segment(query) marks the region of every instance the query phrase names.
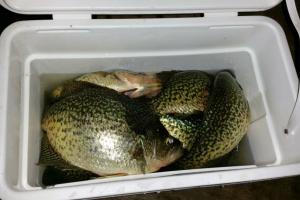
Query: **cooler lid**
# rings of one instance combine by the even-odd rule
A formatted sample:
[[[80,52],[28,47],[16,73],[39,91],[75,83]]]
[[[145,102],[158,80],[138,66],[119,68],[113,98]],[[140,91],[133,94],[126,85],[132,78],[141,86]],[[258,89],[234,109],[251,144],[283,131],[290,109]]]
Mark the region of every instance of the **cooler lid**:
[[[110,14],[152,14],[177,13],[224,12],[260,11],[269,9],[281,2],[283,0],[0,0],[1,5],[14,12],[20,13],[37,14],[56,14],[60,13],[64,14],[69,13]]]

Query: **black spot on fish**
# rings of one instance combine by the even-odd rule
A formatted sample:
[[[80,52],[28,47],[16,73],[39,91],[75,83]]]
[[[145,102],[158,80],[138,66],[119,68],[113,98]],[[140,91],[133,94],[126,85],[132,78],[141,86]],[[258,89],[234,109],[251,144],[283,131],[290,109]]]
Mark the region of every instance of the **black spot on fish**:
[[[84,139],[85,137],[87,140],[91,140],[95,139],[91,136],[84,135]]]
[[[79,131],[75,131],[74,130],[73,135],[81,135],[83,133]]]

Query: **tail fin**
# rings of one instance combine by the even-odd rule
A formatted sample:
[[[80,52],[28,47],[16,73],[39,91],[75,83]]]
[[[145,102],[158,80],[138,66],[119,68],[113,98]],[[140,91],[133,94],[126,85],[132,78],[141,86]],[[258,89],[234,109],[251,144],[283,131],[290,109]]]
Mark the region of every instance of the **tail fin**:
[[[79,169],[62,169],[57,167],[49,166],[47,166],[43,174],[42,180],[42,184],[45,186],[52,186],[58,184],[73,182],[89,180],[98,177],[98,175],[94,174],[91,172],[85,170]]]

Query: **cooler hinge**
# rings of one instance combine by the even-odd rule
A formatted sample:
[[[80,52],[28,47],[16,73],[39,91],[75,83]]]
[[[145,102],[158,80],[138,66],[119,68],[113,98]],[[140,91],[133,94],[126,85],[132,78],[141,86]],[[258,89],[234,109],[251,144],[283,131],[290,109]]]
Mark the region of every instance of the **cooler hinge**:
[[[54,20],[66,20],[81,19],[92,19],[92,15],[90,14],[53,14],[53,16],[52,16]]]
[[[238,16],[238,12],[206,12],[208,13],[204,13],[204,17],[217,17],[232,16]]]

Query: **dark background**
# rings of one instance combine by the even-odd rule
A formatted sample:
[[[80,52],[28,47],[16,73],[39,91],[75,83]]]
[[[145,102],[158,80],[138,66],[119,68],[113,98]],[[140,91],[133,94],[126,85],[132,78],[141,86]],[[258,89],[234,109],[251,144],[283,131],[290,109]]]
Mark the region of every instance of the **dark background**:
[[[214,199],[229,200],[233,199],[250,200],[280,200],[285,199],[289,200],[291,199],[300,200],[300,176],[296,176],[294,177],[284,178],[272,180],[248,183],[244,183],[231,185],[213,186],[215,187],[196,188],[174,191],[147,194],[143,194],[120,197],[110,198],[110,200],[148,200],[152,199],[165,200],[192,200],[205,199],[210,200]],[[284,2],[279,5],[267,11],[262,12],[244,13],[239,15],[264,15],[272,18],[280,24],[284,30],[288,41],[292,56],[294,60],[298,75],[300,71],[300,44],[299,37],[293,26],[288,14],[285,3]],[[42,19],[51,19],[51,15],[24,15],[16,14],[0,7],[0,16],[1,20],[0,27],[1,32],[9,25],[16,21]],[[106,18],[137,18],[144,17],[142,18],[163,17],[178,17],[199,16],[203,16],[200,14],[193,14],[191,15],[147,15],[139,16],[135,15],[125,16],[112,16],[108,15],[94,16],[92,17],[97,19]],[[298,8],[298,13],[300,13],[300,0],[295,0]]]

